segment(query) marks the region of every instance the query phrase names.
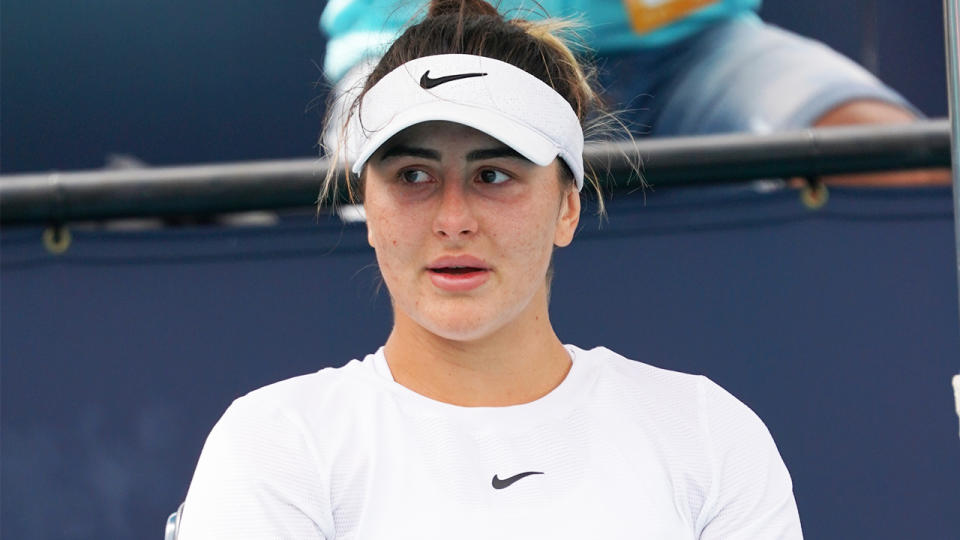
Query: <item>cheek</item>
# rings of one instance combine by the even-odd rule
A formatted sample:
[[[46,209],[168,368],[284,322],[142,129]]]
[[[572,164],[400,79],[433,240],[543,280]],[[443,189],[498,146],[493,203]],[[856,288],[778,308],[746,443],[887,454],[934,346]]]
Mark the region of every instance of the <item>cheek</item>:
[[[387,211],[375,205],[367,205],[367,216],[368,238],[370,244],[375,250],[378,262],[382,273],[389,274],[396,268],[413,260],[416,244],[417,234],[409,217],[405,217],[401,214]]]
[[[395,217],[396,213],[391,211],[390,207],[374,193],[367,196],[364,205],[364,209],[368,236],[368,240],[371,246],[378,250],[386,248],[393,242],[393,236],[398,228]]]
[[[527,267],[525,271],[536,272],[543,266],[544,273],[552,252],[556,217],[552,208],[534,207],[528,207],[505,213],[501,212],[496,219],[496,232],[491,234],[499,244],[503,246],[504,250],[523,262]]]
[[[378,255],[386,254],[401,247],[400,241],[404,236],[400,233],[401,227],[394,220],[387,218],[381,218],[372,220],[368,218],[367,224],[368,228],[368,238],[372,247],[374,248]]]

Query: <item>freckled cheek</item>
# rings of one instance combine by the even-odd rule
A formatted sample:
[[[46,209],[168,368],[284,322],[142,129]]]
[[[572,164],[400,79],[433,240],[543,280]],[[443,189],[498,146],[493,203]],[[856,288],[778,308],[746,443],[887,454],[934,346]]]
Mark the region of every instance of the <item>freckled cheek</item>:
[[[367,222],[373,227],[375,248],[379,266],[386,279],[404,272],[408,272],[415,266],[420,264],[417,258],[417,237],[409,232],[409,228],[400,220],[381,219]]]
[[[537,273],[544,271],[548,263],[551,250],[550,247],[541,237],[525,243],[519,247],[518,252],[523,258],[523,263],[526,267],[524,272]]]
[[[508,253],[518,267],[517,270],[525,274],[544,272],[548,265],[553,246],[553,229],[540,225],[538,221],[522,220],[517,220],[511,223],[504,223],[508,226],[496,236],[504,240],[501,245],[504,252]]]

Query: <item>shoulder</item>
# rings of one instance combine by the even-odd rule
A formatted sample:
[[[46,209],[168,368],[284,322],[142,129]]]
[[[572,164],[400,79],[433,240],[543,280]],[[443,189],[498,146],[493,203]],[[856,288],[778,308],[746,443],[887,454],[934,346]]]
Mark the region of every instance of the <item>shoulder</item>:
[[[744,538],[800,538],[800,530],[790,477],[767,427],[749,407],[707,377],[676,372],[629,359],[602,347],[586,351],[575,349],[578,360],[586,360],[597,373],[592,400],[606,402],[608,411],[624,411],[662,451],[661,460],[675,474],[675,489],[684,495],[677,500],[689,505],[689,513],[698,531],[705,535]]]
[[[367,385],[369,372],[372,371],[366,361],[352,360],[340,367],[329,368],[279,381],[254,390],[236,399],[231,407],[246,410],[297,409],[306,406],[315,407],[318,401],[326,401],[352,392]]]
[[[294,377],[264,386],[234,400],[226,410],[211,431],[210,438],[232,440],[234,446],[241,442],[254,446],[273,446],[280,441],[286,441],[291,446],[306,447],[316,459],[324,453],[324,439],[316,435],[349,428],[350,412],[363,407],[381,387],[377,382],[377,376],[373,369],[371,355],[362,361],[352,360],[342,367],[323,369],[317,372]]]
[[[707,399],[708,388],[714,385],[705,377],[665,369],[630,359],[603,347],[599,347],[586,351],[577,351],[576,361],[586,361],[588,369],[594,373],[592,386],[589,392],[590,407],[599,408],[605,416],[620,418],[625,426],[630,426],[669,453],[686,456],[685,468],[695,462],[700,470],[708,470],[710,461],[709,426]]]
[[[632,395],[643,396],[645,400],[652,400],[663,405],[675,402],[698,402],[707,385],[713,384],[705,377],[666,369],[628,358],[604,347],[598,347],[588,350],[571,347],[578,360],[588,362],[591,369],[596,370],[598,383],[614,386]]]
[[[366,372],[373,370],[364,362],[352,360],[345,365],[337,368],[326,368],[314,373],[297,376],[256,389],[234,400],[225,411],[211,432],[211,438],[219,437],[264,439],[263,433],[272,432],[265,442],[272,444],[281,430],[288,437],[302,437],[312,416],[329,414],[331,409],[340,406],[352,396],[359,396],[369,385]]]
[[[319,530],[322,537],[332,537],[333,524],[329,494],[329,457],[325,443],[334,426],[344,423],[338,413],[371,390],[372,363],[353,360],[346,365],[288,379],[255,390],[235,400],[227,409],[211,431],[204,445],[187,495],[183,526],[185,538],[250,537],[316,538]]]
[[[237,416],[277,414],[281,413],[298,415],[305,412],[335,406],[340,402],[374,390],[375,385],[371,384],[375,377],[371,363],[373,354],[362,361],[352,360],[343,366],[334,368],[324,368],[319,371],[282,380],[254,390],[234,400],[227,412]]]
[[[597,384],[606,386],[605,392],[633,402],[634,409],[663,415],[664,419],[677,420],[679,416],[685,416],[687,421],[698,425],[705,437],[716,437],[732,430],[748,429],[766,434],[766,428],[757,415],[746,405],[719,385],[702,375],[684,373],[658,367],[625,357],[604,347],[599,347],[589,350],[574,348],[578,359],[586,360],[597,373]]]

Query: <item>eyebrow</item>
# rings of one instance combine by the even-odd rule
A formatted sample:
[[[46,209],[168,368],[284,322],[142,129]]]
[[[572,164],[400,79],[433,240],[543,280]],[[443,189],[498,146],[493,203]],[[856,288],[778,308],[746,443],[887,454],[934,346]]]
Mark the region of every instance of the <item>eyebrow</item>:
[[[440,160],[440,154],[438,151],[422,148],[400,145],[396,145],[386,150],[379,159],[381,162],[393,157],[404,156],[410,156],[423,158],[438,161]]]
[[[436,161],[440,161],[442,155],[438,151],[425,148],[402,145],[397,145],[386,149],[379,159],[381,162],[394,157],[405,156],[417,157]],[[474,161],[504,157],[518,159],[530,162],[527,158],[523,157],[518,151],[506,146],[501,146],[492,148],[475,150],[468,153],[466,157],[466,161]]]
[[[519,159],[525,161],[530,161],[524,157],[517,151],[506,146],[495,147],[495,148],[475,150],[467,154],[466,159],[468,161],[472,161],[505,157]]]

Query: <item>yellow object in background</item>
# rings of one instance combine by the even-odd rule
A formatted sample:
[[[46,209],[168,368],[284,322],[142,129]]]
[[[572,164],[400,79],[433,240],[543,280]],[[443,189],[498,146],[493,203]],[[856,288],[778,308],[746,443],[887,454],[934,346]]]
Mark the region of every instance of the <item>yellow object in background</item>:
[[[720,0],[623,0],[631,21],[633,29],[638,33],[646,33],[667,25],[682,18],[690,13],[707,5],[716,3]]]

